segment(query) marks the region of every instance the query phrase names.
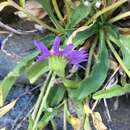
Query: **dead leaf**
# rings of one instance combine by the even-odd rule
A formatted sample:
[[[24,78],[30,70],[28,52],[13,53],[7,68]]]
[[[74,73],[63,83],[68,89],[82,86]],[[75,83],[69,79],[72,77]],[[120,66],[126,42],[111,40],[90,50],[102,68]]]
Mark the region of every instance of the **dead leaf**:
[[[74,130],[80,130],[80,120],[77,118],[73,116],[71,116],[70,121],[71,124]]]
[[[5,106],[1,108],[0,109],[0,117],[4,116],[5,114],[13,108],[17,100],[15,100]]]
[[[118,63],[111,59],[110,60],[110,69],[114,70],[115,71],[118,67]]]
[[[27,1],[25,5],[25,9],[31,14],[34,16],[38,17],[40,19],[44,18],[47,14],[43,9],[41,4],[35,0],[30,0],[28,1]],[[28,16],[21,11],[17,11],[17,12],[14,13],[20,17],[20,18],[24,18],[25,19],[26,18],[27,20],[31,20],[28,18],[27,17]]]
[[[1,2],[0,5],[0,12],[7,6],[9,6],[9,3],[7,2]]]
[[[84,104],[84,108],[85,114],[89,116],[91,113],[92,115],[92,111],[88,105]]]
[[[92,116],[93,123],[96,129],[97,130],[107,130],[107,128],[102,121],[102,120],[101,116],[99,112],[94,112],[90,115]]]
[[[119,28],[120,33],[127,36],[128,35],[130,35],[130,28]]]

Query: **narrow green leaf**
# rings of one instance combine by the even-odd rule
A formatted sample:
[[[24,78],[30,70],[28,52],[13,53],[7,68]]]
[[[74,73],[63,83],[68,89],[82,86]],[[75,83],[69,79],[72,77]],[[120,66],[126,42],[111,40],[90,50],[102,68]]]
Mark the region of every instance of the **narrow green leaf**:
[[[91,10],[91,6],[85,6],[82,4],[81,3],[78,7],[73,10],[72,11],[71,16],[70,14],[69,22],[67,26],[67,28],[72,28],[76,26],[76,24],[77,24],[82,20],[85,18],[87,18]]]
[[[123,56],[123,60],[125,65],[126,65],[127,69],[130,69],[130,35],[128,36],[126,36],[120,35],[120,39],[118,40],[121,41],[117,44],[120,44],[120,48],[122,52]]]
[[[30,54],[30,55],[26,57],[18,63],[14,69],[10,72],[9,73],[3,80],[0,84],[0,106],[1,106],[3,105],[6,98],[12,86],[15,82],[17,79],[26,68],[26,65],[27,67],[29,63],[30,65],[30,61],[33,61],[34,57],[36,57],[38,54],[38,52],[34,52],[36,53]]]
[[[0,109],[0,118],[3,116],[13,108],[16,103],[17,100],[15,100],[5,106],[1,108]]]
[[[62,100],[64,96],[65,93],[65,89],[62,84],[58,85],[54,85],[51,89],[47,99],[47,104],[50,106],[48,107],[53,107],[58,105]]]
[[[108,32],[110,36],[115,37],[113,38],[119,39],[119,31],[117,27],[118,26],[116,26],[112,24],[106,24],[105,28],[106,32]]]
[[[75,47],[76,47],[83,44],[85,40],[86,40],[92,36],[92,35],[96,34],[98,29],[98,25],[96,24],[94,25],[90,28],[87,30],[80,32],[76,35],[77,36],[73,38],[73,43]]]
[[[47,61],[43,61],[38,63],[37,62],[30,67],[27,71],[27,75],[30,82],[31,84],[32,82],[32,84],[36,82],[38,78],[48,71],[49,71],[48,62]]]
[[[45,112],[45,113],[41,119],[38,124],[38,128],[42,129],[46,127],[46,126],[49,122],[50,121],[58,114],[59,110],[60,109],[52,109],[52,112]]]
[[[55,35],[53,34],[49,34],[41,38],[41,41],[43,41],[43,43],[49,47],[50,46],[51,46],[55,38]]]
[[[39,0],[42,5],[43,8],[48,14],[55,26],[56,25],[58,28],[59,26],[59,24],[53,12],[53,9],[51,4],[51,0]]]
[[[68,90],[72,97],[78,100],[84,99],[86,97],[92,93],[98,90],[104,82],[107,76],[107,73],[109,66],[108,52],[105,44],[105,36],[103,32],[100,33],[99,48],[99,55],[97,61],[97,62],[94,66],[92,70],[91,74],[88,78],[83,80],[81,83],[80,87],[77,89],[70,89]]]
[[[105,36],[104,32],[101,31],[100,33],[99,48],[99,55],[97,61],[97,62],[94,66],[91,74],[89,78],[85,79],[81,84],[81,86],[78,91],[78,99],[82,99],[86,97],[92,93],[99,89],[105,80],[107,76],[107,73],[109,66],[108,52],[105,44]]]
[[[75,80],[73,80],[63,79],[63,83],[65,86],[65,87],[73,89],[73,88],[77,88],[80,87],[81,81]]]
[[[111,98],[116,96],[120,96],[125,94],[129,92],[130,92],[130,84],[127,84],[123,87],[122,87],[119,85],[112,86],[110,89],[102,90],[101,90],[97,92],[93,95],[93,99],[98,100],[104,98]]]

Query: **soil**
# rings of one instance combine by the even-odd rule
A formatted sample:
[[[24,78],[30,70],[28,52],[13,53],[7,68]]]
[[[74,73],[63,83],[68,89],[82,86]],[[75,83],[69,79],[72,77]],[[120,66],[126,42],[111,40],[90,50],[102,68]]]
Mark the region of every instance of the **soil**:
[[[99,111],[101,113],[103,120],[103,121],[106,125],[108,128],[108,130],[130,130],[130,101],[129,103],[130,99],[130,95],[124,95],[124,96],[117,98],[113,98],[109,100],[107,100],[108,107],[110,112],[110,114],[112,121],[109,121],[107,117],[106,119],[106,110],[103,103],[102,102],[97,106],[96,111]],[[117,104],[118,105],[117,110],[115,110],[115,104]],[[118,104],[117,102],[118,100]]]

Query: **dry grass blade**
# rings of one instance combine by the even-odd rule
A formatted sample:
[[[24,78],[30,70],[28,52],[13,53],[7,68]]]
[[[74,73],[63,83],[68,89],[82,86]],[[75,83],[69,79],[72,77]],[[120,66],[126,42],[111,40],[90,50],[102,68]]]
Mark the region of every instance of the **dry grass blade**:
[[[40,19],[44,18],[47,14],[45,11],[43,11],[42,5],[38,2],[34,0],[29,0],[31,1],[27,1],[25,5],[25,9],[31,14],[34,16],[38,17]],[[26,18],[28,20],[32,20],[28,18],[26,14],[21,11],[18,11],[14,13],[16,14],[21,18]]]
[[[0,109],[0,117],[4,116],[5,114],[13,108],[16,103],[17,100],[15,100],[5,106],[1,108]]]
[[[2,11],[5,7],[11,5],[7,2],[1,2],[0,5],[0,11]]]

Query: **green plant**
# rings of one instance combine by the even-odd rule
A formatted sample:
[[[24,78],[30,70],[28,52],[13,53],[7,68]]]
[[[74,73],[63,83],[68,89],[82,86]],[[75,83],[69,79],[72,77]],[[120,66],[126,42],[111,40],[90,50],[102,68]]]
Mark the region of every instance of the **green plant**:
[[[44,128],[51,121],[54,130],[55,128],[55,117],[63,108],[64,114],[64,130],[66,130],[66,120],[72,125],[75,130],[82,129],[86,130],[91,129],[89,124],[90,116],[94,119],[96,113],[92,111],[89,107],[89,102],[92,98],[97,100],[97,101],[103,98],[109,98],[122,95],[130,91],[128,82],[126,79],[121,85],[117,84],[115,85],[111,84],[111,88],[108,89],[105,83],[109,84],[109,79],[107,82],[106,80],[108,76],[108,72],[111,68],[110,63],[112,60],[108,52],[110,51],[112,53],[114,61],[119,65],[119,68],[123,70],[126,75],[126,77],[130,78],[130,66],[129,61],[130,47],[129,43],[130,39],[130,33],[127,36],[121,33],[124,29],[114,23],[120,20],[129,16],[130,16],[130,12],[120,13],[113,17],[114,11],[122,5],[128,1],[126,0],[119,0],[115,2],[111,0],[104,0],[100,1],[94,0],[94,2],[81,0],[77,5],[70,0],[63,0],[63,9],[62,11],[56,0],[40,0],[44,10],[47,12],[54,26],[55,27],[51,27],[35,17],[30,14],[26,9],[21,7],[15,3],[11,0],[8,0],[4,5],[10,5],[22,11],[27,14],[30,18],[50,31],[52,33],[42,38],[42,41],[46,43],[50,46],[55,36],[58,35],[62,37],[63,42],[61,49],[65,47],[67,43],[73,43],[75,48],[83,47],[84,49],[88,44],[89,55],[88,62],[87,66],[83,72],[85,76],[83,78],[79,75],[77,70],[70,74],[69,79],[65,73],[65,69],[67,62],[65,61],[63,66],[62,63],[65,59],[60,58],[49,60],[49,61],[54,63],[49,69],[47,60],[38,63],[33,61],[35,54],[28,58],[23,62],[19,63],[17,67],[2,81],[1,86],[1,94],[3,98],[0,99],[2,105],[5,100],[8,93],[12,85],[20,74],[21,70],[25,70],[28,74],[27,76],[31,83],[33,83],[42,75],[48,73],[47,79],[42,88],[34,110],[29,119],[29,130],[40,130]],[[71,98],[76,110],[77,118],[72,115],[69,111],[68,106],[68,102]],[[95,7],[96,2],[100,2],[104,6],[100,8]],[[57,77],[61,82],[57,84],[54,82]],[[54,62],[59,63],[55,65]],[[113,69],[113,72],[117,71]],[[44,115],[41,117],[42,113]],[[52,68],[56,68],[52,70]]]

